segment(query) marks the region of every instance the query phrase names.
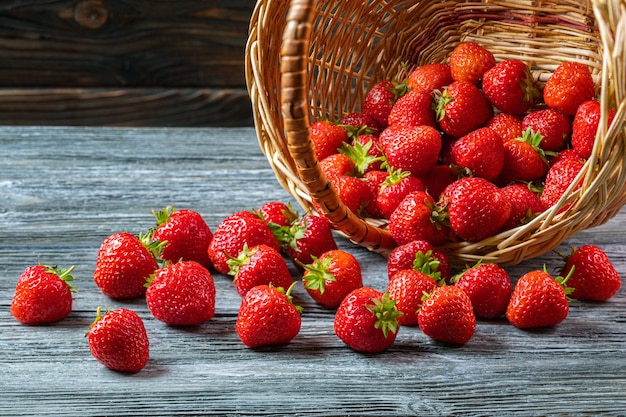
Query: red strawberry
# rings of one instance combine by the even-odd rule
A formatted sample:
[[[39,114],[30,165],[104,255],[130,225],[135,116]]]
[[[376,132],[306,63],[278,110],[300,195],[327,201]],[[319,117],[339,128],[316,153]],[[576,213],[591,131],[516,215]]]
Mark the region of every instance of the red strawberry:
[[[595,84],[589,68],[584,64],[576,62],[565,62],[559,65],[547,81],[544,87],[543,94],[544,101],[546,105],[561,112],[566,115],[573,116],[579,105],[586,101],[594,98],[595,94]]]
[[[381,129],[377,121],[371,115],[361,112],[354,112],[345,116],[340,120],[339,124],[343,126],[348,130],[349,134],[351,133],[355,136],[362,135],[372,135],[377,137],[379,134]]]
[[[286,203],[279,201],[271,201],[260,206],[255,212],[265,223],[272,227],[272,223],[275,226],[282,227],[291,225],[298,217],[297,213],[293,208],[290,203]]]
[[[426,297],[422,304],[418,314],[418,323],[420,328],[427,336],[436,341],[445,343],[461,345],[467,343],[474,334],[476,326],[476,320],[470,298],[459,286],[447,286],[435,287],[431,294]]]
[[[464,81],[476,84],[482,79],[484,74],[496,64],[495,58],[491,52],[482,46],[474,42],[462,42],[456,46],[449,56],[449,64],[452,78],[456,81]]]
[[[445,188],[459,178],[460,174],[458,170],[448,165],[436,165],[426,176],[422,176],[421,178],[426,190],[435,200],[439,200],[439,197]]]
[[[412,91],[418,91],[430,94],[435,90],[439,90],[453,82],[449,65],[445,63],[432,63],[419,66],[414,69],[408,74],[407,85]]]
[[[381,185],[375,198],[376,205],[384,217],[388,219],[403,199],[410,193],[416,191],[424,191],[425,187],[421,180],[413,176],[407,171],[396,170],[389,173]]]
[[[504,143],[504,160],[503,169],[499,179],[499,183],[506,184],[517,181],[524,182],[531,182],[543,178],[549,167],[547,158],[545,153],[541,146],[541,142],[543,138],[540,134],[528,129],[523,133],[521,137]]]
[[[593,245],[584,245],[579,248],[572,248],[571,254],[566,259],[566,263],[561,272],[561,276],[569,276],[568,285],[574,289],[571,295],[572,298],[582,300],[605,301],[614,296],[621,287],[621,279],[617,271],[605,252],[597,246]]]
[[[191,210],[176,210],[176,208],[168,207],[158,212],[153,211],[157,221],[156,225],[157,227],[153,234],[152,239],[160,242],[164,242],[163,248],[160,256],[163,261],[176,262],[180,260],[191,260],[196,261],[206,268],[213,267],[207,253],[208,247],[213,235],[211,230],[202,217],[198,212]]]
[[[73,304],[72,293],[76,290],[69,284],[73,279],[71,273],[75,266],[60,270],[55,266],[37,265],[27,267],[19,277],[11,303],[11,314],[21,323],[30,325],[56,322],[65,318],[71,313]]]
[[[127,232],[120,232],[107,237],[102,243],[98,252],[94,274],[94,280],[96,284],[105,295],[115,299],[122,299],[135,298],[144,296],[146,289],[145,285],[146,279],[158,269],[158,265],[155,259],[163,243],[146,241],[147,236],[138,237]]]
[[[541,94],[536,85],[533,77],[528,66],[520,60],[505,60],[498,63],[486,72],[483,77],[482,86],[484,93],[492,104],[502,112],[514,115],[520,115],[526,112],[535,102]]]
[[[388,171],[378,170],[373,170],[365,173],[363,177],[372,192],[374,196],[374,200],[367,206],[367,214],[372,217],[377,218],[383,218],[384,216],[381,209],[378,206],[378,194],[383,184],[389,175]]]
[[[354,290],[345,297],[336,311],[334,322],[335,334],[347,345],[355,351],[374,353],[382,352],[394,343],[399,327],[397,319],[402,315],[395,306],[395,301],[390,299],[388,293],[382,293],[370,287],[362,287]]]
[[[515,183],[504,187],[501,190],[507,197],[511,204],[511,213],[508,219],[503,226],[501,230],[508,230],[527,223],[539,214],[545,210],[537,192],[532,190],[532,184]]]
[[[572,126],[571,144],[576,153],[584,159],[588,159],[592,154],[601,115],[601,109],[600,104],[596,99],[586,101],[579,106],[576,112]],[[609,114],[606,122],[609,127],[614,117],[614,110],[612,109]]]
[[[363,286],[360,264],[354,256],[348,252],[338,249],[323,253],[319,258],[314,257],[312,263],[304,266],[305,271],[302,280],[306,290],[315,301],[323,306],[333,308],[338,307],[345,296],[353,290]]]
[[[387,260],[388,276],[389,279],[399,271],[406,269],[416,269],[424,272],[424,268],[429,267],[428,274],[438,273],[437,280],[442,280],[447,281],[451,276],[450,264],[447,256],[443,251],[435,249],[431,244],[423,240],[416,240],[405,244],[396,246],[390,253]]]
[[[310,138],[312,142],[315,153],[316,159],[320,161],[332,154],[337,153],[342,144],[349,141],[348,132],[345,128],[341,126],[326,120],[320,120],[311,124],[310,129]]]
[[[382,130],[388,126],[388,118],[394,103],[400,97],[406,93],[406,83],[397,83],[390,81],[382,81],[375,84],[366,94],[363,105],[363,112],[375,119]]]
[[[495,180],[500,174],[504,165],[504,151],[503,142],[496,132],[489,128],[479,128],[456,140],[451,151],[451,163],[462,168],[469,169],[474,176],[484,178],[489,181]]]
[[[238,293],[242,296],[253,287],[259,285],[271,285],[275,287],[289,288],[292,282],[292,278],[286,262],[279,251],[267,245],[262,244],[249,248],[246,244],[236,258],[232,258],[227,261],[230,268],[228,274],[233,276],[233,283]]]
[[[522,120],[520,117],[505,113],[498,113],[486,122],[485,126],[495,131],[501,138],[504,143],[522,136]]]
[[[495,264],[484,264],[480,263],[472,267],[468,268],[455,278],[455,285],[461,288],[470,298],[476,318],[489,319],[494,319],[505,314],[511,294],[512,288],[511,280],[507,271],[501,267]]]
[[[181,261],[174,264],[168,264],[157,270],[147,283],[146,300],[148,308],[155,318],[169,325],[180,326],[199,325],[209,320],[214,316],[216,291],[212,275],[205,267],[194,261]]]
[[[579,155],[575,150],[571,148],[567,148],[560,151],[549,160],[550,167],[554,165],[561,160],[566,159],[570,159],[584,164],[586,160]]]
[[[490,119],[493,115],[493,108],[481,90],[472,83],[464,81],[455,81],[444,89],[443,92],[435,94],[435,105],[437,120],[442,131],[454,137],[461,137],[480,127]]]
[[[383,152],[390,167],[410,172],[414,176],[418,177],[426,174],[436,165],[442,144],[441,137],[438,131],[430,126],[397,126],[387,128],[381,133],[380,140],[380,144]]]
[[[366,211],[368,204],[376,198],[366,181],[356,177],[344,175],[330,177],[329,179],[337,195],[344,205],[354,213],[361,216]]]
[[[445,217],[430,195],[422,191],[410,192],[393,212],[389,219],[389,231],[392,237],[397,244],[402,245],[415,240],[425,240],[435,246],[443,244],[448,239],[449,229],[445,222]]]
[[[543,190],[540,197],[543,204],[546,209],[556,204],[565,193],[570,186],[581,171],[584,165],[583,161],[572,159],[562,159],[551,166],[546,175]],[[571,202],[564,205],[559,209],[559,213],[566,211],[574,203]],[[582,185],[583,177],[580,181],[572,190],[572,193],[578,190]]]
[[[280,247],[279,243],[269,226],[260,218],[251,212],[247,211],[241,211],[232,214],[223,219],[214,231],[214,235],[208,249],[208,254],[216,270],[223,274],[227,274],[229,270],[228,259],[238,256],[246,243],[249,247],[261,244],[265,244],[279,251]]]
[[[413,269],[406,269],[396,272],[389,281],[387,289],[390,298],[396,301],[396,308],[404,314],[398,318],[399,325],[416,326],[418,323],[417,313],[422,303],[422,298],[425,293],[430,293],[438,284],[434,278],[423,272]]]
[[[541,134],[543,138],[539,146],[546,151],[558,151],[562,149],[571,133],[571,124],[568,117],[554,109],[543,109],[534,111],[526,115],[522,121],[522,130],[525,131],[530,128],[534,132]]]
[[[296,283],[294,282],[285,293],[284,288],[277,288],[266,285],[255,286],[247,292],[242,300],[236,323],[236,332],[245,345],[252,348],[269,345],[280,345],[289,343],[299,333],[301,326],[300,308],[295,306],[292,301],[291,291]]]
[[[296,266],[301,267],[301,264],[308,264],[312,262],[312,255],[319,257],[326,251],[337,249],[337,245],[328,222],[325,218],[319,216],[307,214],[301,217],[300,221],[294,224],[288,229],[284,241],[284,250],[287,256],[293,261]]]
[[[389,125],[416,126],[426,125],[434,127],[436,126],[435,114],[433,108],[433,99],[430,93],[413,90],[408,92],[397,100],[394,104],[389,115],[388,120]]]
[[[507,307],[506,316],[510,323],[521,329],[553,326],[561,322],[568,316],[569,308],[567,295],[571,290],[564,287],[566,279],[560,277],[554,278],[544,270],[536,270],[527,273],[520,277],[516,284]]]
[[[143,369],[149,360],[149,342],[143,321],[134,311],[124,308],[120,308],[107,312],[101,316],[101,309],[99,306],[95,320],[91,325],[87,334],[89,348],[93,356],[106,367],[121,372],[136,373]]]
[[[449,220],[452,231],[462,239],[471,242],[476,242],[493,235],[498,232],[510,216],[511,204],[498,187],[482,178],[474,177],[470,178],[461,178],[446,188],[442,194],[447,205]]]
[[[357,175],[357,168],[353,159],[348,155],[340,153],[336,153],[327,157],[319,162],[320,170],[330,179],[334,178],[334,177],[346,175],[353,176]]]

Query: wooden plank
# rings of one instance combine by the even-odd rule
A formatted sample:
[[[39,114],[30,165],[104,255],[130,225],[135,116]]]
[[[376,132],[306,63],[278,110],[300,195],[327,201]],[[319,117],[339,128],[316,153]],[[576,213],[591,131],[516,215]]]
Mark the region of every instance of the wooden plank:
[[[110,233],[125,230],[135,233],[153,225],[150,210],[170,204],[198,210],[213,229],[228,214],[273,200],[293,201],[277,183],[265,157],[259,151],[253,129],[166,129],[31,127],[1,127],[0,132],[0,310],[0,416],[46,415],[51,416],[227,415],[370,416],[509,415],[625,416],[626,405],[625,318],[626,298],[623,289],[607,303],[572,302],[569,318],[554,328],[521,332],[501,320],[479,322],[475,336],[466,346],[456,348],[432,342],[416,328],[402,328],[393,347],[379,355],[359,355],[343,345],[333,333],[333,311],[316,306],[299,284],[294,290],[297,302],[304,306],[302,331],[290,344],[279,349],[245,349],[233,331],[240,299],[228,277],[214,273],[217,290],[216,318],[205,324],[191,329],[170,328],[152,318],[143,300],[117,302],[102,296],[91,279],[99,244]],[[132,376],[108,371],[91,357],[83,336],[99,305],[134,308],[145,321],[151,343],[151,359],[146,369]],[[39,261],[64,266],[75,264],[77,292],[73,313],[63,322],[47,326],[21,326],[11,318],[9,307],[15,280],[25,266]],[[564,252],[571,244],[596,243],[606,250],[622,277],[626,275],[626,210],[604,225],[581,232],[560,246]],[[380,289],[386,288],[386,259],[338,238],[339,247],[351,251],[362,265],[365,284]],[[546,266],[551,270],[560,263],[556,254],[548,254],[507,269],[514,279],[529,270]]]

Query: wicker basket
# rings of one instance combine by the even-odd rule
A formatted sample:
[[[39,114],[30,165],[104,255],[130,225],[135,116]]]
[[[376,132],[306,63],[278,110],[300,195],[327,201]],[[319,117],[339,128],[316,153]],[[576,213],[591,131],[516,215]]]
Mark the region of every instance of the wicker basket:
[[[342,204],[317,164],[310,140],[309,128],[312,121],[322,118],[336,120],[353,111],[359,111],[368,88],[378,81],[404,78],[414,66],[431,62],[444,62],[453,48],[461,41],[475,41],[487,47],[498,59],[520,59],[529,64],[541,84],[561,62],[572,60],[588,65],[601,91],[602,122],[606,120],[610,106],[618,110],[609,130],[601,123],[593,155],[583,168],[584,183],[580,191],[567,193],[560,202],[530,223],[475,243],[452,243],[444,247],[455,264],[472,263],[479,259],[509,265],[546,253],[580,230],[603,223],[615,215],[626,202],[626,170],[622,169],[626,153],[626,0],[537,0],[427,1],[359,0],[259,0],[253,13],[246,52],[246,74],[259,143],[282,186],[309,212],[314,211],[313,199],[335,228],[356,244],[384,254],[395,246],[385,223],[378,219],[361,219]],[[558,214],[559,209],[571,201],[575,201],[568,210]]]

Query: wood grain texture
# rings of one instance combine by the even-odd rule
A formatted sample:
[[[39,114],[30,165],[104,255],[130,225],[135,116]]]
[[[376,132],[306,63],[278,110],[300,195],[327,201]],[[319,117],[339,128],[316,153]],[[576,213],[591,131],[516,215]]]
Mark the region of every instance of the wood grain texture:
[[[153,225],[151,210],[170,204],[199,211],[212,228],[233,211],[257,207],[270,200],[293,201],[279,185],[257,145],[254,129],[197,129],[2,127],[0,131],[0,306],[0,416],[117,416],[162,415],[435,416],[466,415],[472,416],[547,415],[570,416],[626,416],[626,322],[624,289],[606,303],[572,302],[569,318],[554,328],[521,332],[502,320],[479,322],[475,336],[466,346],[456,348],[432,342],[416,328],[402,328],[393,347],[379,355],[358,354],[345,347],[332,331],[333,312],[315,305],[299,284],[295,289],[296,300],[304,307],[302,331],[288,346],[253,350],[244,347],[233,330],[240,299],[228,277],[215,273],[217,301],[215,318],[204,325],[186,329],[168,327],[152,318],[143,300],[116,302],[99,293],[92,279],[96,253],[102,240],[111,233],[126,230],[136,233]],[[151,343],[151,359],[144,370],[132,376],[109,371],[91,357],[84,336],[98,305],[134,308],[145,321]],[[48,326],[19,326],[8,310],[15,283],[24,267],[39,262],[76,266],[75,274],[77,288],[73,313],[64,321]],[[562,246],[598,243],[608,254],[622,276],[626,275],[625,211],[603,226],[581,232]],[[365,284],[384,290],[386,283],[386,259],[337,237],[340,247],[352,252],[362,264]],[[558,255],[549,254],[507,269],[514,279],[530,269],[559,266]]]

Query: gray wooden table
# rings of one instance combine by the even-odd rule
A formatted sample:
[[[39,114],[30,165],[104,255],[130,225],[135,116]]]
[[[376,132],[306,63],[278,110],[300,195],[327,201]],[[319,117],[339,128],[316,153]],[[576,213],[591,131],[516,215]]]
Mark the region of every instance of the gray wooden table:
[[[563,415],[626,416],[626,297],[623,289],[607,303],[572,303],[569,318],[555,328],[521,332],[503,321],[479,322],[474,338],[464,347],[453,348],[432,342],[416,328],[402,328],[394,346],[381,355],[363,355],[346,348],[332,332],[333,312],[314,305],[300,285],[295,290],[298,302],[304,306],[302,331],[290,345],[279,349],[252,350],[244,347],[233,330],[240,300],[228,277],[216,274],[217,302],[215,319],[201,326],[188,329],[170,328],[152,318],[143,300],[121,302],[108,299],[97,290],[92,278],[97,250],[105,236],[123,230],[137,233],[154,225],[151,210],[170,205],[199,211],[212,228],[233,211],[254,208],[270,200],[293,201],[279,185],[258,147],[253,129],[160,129],[1,127],[0,136],[0,415],[107,416],[132,415],[421,415]],[[8,310],[16,281],[23,268],[39,262],[64,266],[75,264],[77,292],[73,312],[66,320],[50,326],[19,326]],[[144,319],[151,343],[151,358],[145,370],[131,376],[107,370],[91,356],[84,336],[98,306],[134,308]],[[588,243],[598,244],[607,252],[622,276],[626,277],[626,247],[624,240],[626,209],[605,225],[582,232],[566,241],[561,248]],[[340,247],[352,251],[362,264],[365,284],[384,290],[387,278],[385,259],[338,238]],[[508,269],[514,279],[529,270],[559,264],[556,254],[549,254]]]

